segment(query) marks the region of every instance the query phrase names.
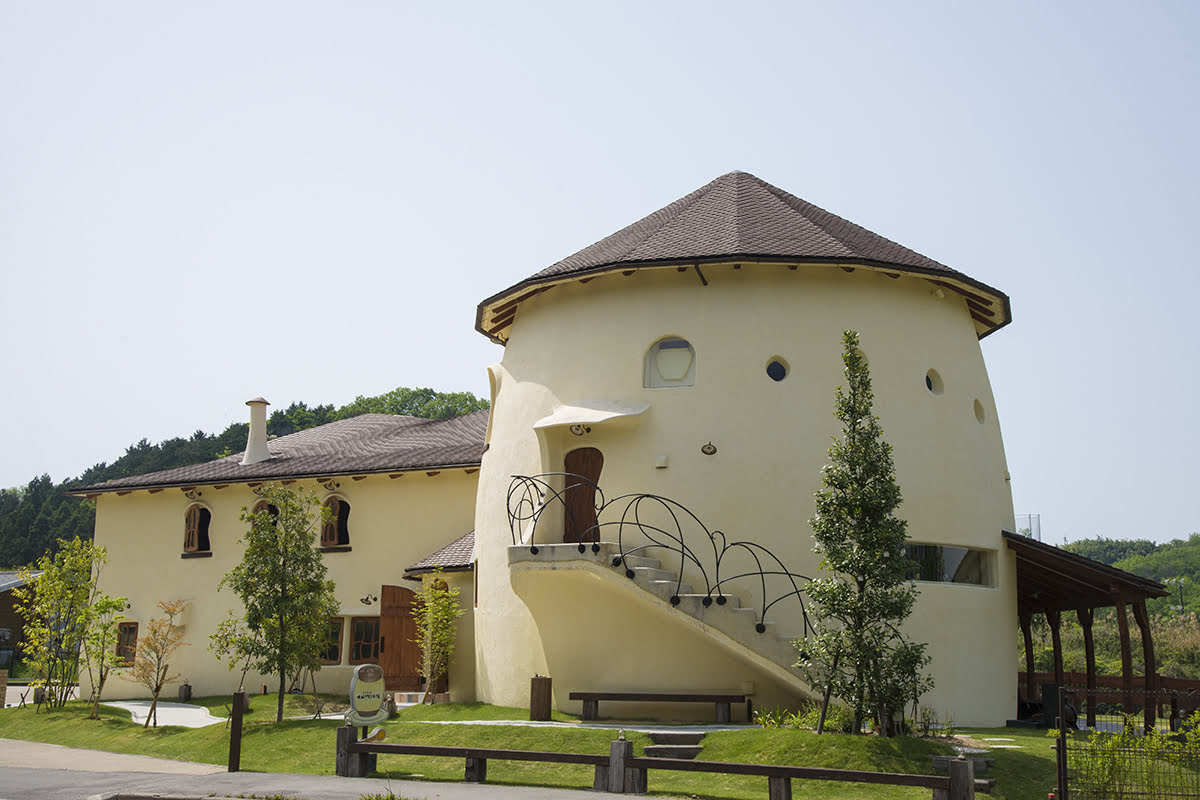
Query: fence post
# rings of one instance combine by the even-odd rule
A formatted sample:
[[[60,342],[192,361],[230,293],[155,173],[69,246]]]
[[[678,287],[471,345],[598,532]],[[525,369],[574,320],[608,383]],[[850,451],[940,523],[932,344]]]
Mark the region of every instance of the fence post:
[[[626,740],[624,731],[621,731],[618,739],[612,742],[610,746],[610,756],[607,774],[607,784],[606,791],[610,793],[622,793],[645,794],[647,790],[647,770],[643,768],[626,767],[626,762],[633,757],[632,742]]]
[[[975,796],[974,777],[974,763],[972,759],[960,757],[950,760],[949,765],[950,780],[949,789],[949,800],[974,800]]]
[[[485,783],[487,772],[487,759],[485,758],[467,756],[465,760],[465,764],[464,781],[472,783]]]
[[[1069,786],[1067,764],[1067,734],[1065,724],[1065,715],[1064,700],[1061,692],[1059,696],[1057,727],[1059,733],[1056,744],[1056,759],[1058,790],[1055,800],[1069,800]]]
[[[626,740],[622,730],[621,738],[610,743],[610,758],[608,770],[607,792],[612,793],[624,793],[625,773],[625,763],[627,759],[632,757],[632,743]]]
[[[227,768],[228,772],[240,772],[240,757],[243,722],[243,716],[246,700],[246,695],[244,691],[238,691],[233,696],[233,706],[231,712],[230,742]]]
[[[8,670],[0,670],[0,709],[5,707],[7,685],[8,679]]]
[[[791,778],[778,776],[768,776],[768,800],[792,800],[792,783]]]
[[[355,739],[354,728],[347,726],[342,726],[337,729],[336,741],[336,750],[335,775],[342,777],[349,777],[349,746]]]

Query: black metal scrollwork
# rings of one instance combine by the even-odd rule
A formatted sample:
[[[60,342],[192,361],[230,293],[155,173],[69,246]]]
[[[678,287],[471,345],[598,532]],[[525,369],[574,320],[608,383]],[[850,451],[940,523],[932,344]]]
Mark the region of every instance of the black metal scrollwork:
[[[636,575],[627,558],[650,554],[665,565],[669,564],[676,574],[675,589],[669,600],[679,606],[685,568],[690,567],[704,580],[703,606],[727,604],[726,589],[734,582],[748,578],[758,584],[761,594],[755,626],[758,633],[766,632],[766,615],[781,601],[795,597],[800,608],[804,637],[812,629],[804,605],[802,584],[811,578],[789,570],[771,550],[752,541],[729,541],[724,531],[709,529],[698,516],[673,499],[647,493],[630,493],[607,499],[598,485],[584,476],[566,472],[513,477],[507,496],[507,508],[513,545],[526,545],[535,556],[540,549],[533,539],[540,518],[548,507],[560,506],[572,529],[579,531],[569,497],[580,490],[595,493],[595,523],[580,531],[579,552],[600,553],[602,533],[614,533],[618,552],[612,559],[612,567],[625,567],[625,575],[632,580]],[[697,527],[709,545],[699,553],[688,544],[684,534],[687,527]],[[783,580],[783,590],[768,594],[768,578]],[[754,566],[738,571],[733,565],[738,556]]]

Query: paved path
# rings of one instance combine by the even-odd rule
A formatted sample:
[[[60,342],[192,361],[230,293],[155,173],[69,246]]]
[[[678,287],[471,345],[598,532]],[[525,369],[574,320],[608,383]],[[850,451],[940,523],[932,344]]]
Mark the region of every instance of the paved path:
[[[214,716],[203,706],[173,702],[164,702],[160,700],[156,709],[157,725],[170,725],[196,728],[225,723],[225,718]],[[152,702],[147,700],[134,700],[132,701],[105,701],[104,705],[116,707],[130,712],[134,723],[144,724]]]
[[[486,784],[449,783],[252,772],[227,773],[222,767],[138,756],[131,756],[28,742],[0,739],[0,800],[118,800],[167,795],[176,800],[188,800],[215,797],[281,796],[296,800],[359,800],[364,794],[392,792],[409,800],[594,800],[598,795],[589,791]]]
[[[390,722],[406,722],[426,724],[571,728],[591,728],[617,731],[621,729],[648,733],[657,731],[680,732],[708,732],[720,730],[736,730],[754,726],[743,724],[656,725],[633,722],[618,723],[602,722],[575,722],[511,720],[410,720],[398,718]],[[212,715],[207,708],[198,705],[159,701],[157,710],[158,724],[196,728],[216,724],[225,724],[226,718]],[[137,701],[107,701],[103,704],[131,712],[134,723],[144,723],[151,701],[141,700]],[[344,715],[325,713],[322,719],[338,719]],[[311,717],[294,717],[293,719],[307,719]],[[402,704],[402,708],[415,704]]]
[[[227,772],[225,767],[137,755],[121,754],[20,740],[0,739],[0,766],[75,771],[114,772],[139,772],[190,775],[208,775]]]

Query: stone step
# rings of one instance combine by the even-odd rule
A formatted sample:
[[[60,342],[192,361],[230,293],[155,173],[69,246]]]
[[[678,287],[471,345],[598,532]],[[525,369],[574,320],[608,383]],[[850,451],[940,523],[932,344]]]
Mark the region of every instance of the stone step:
[[[693,759],[701,752],[703,748],[697,745],[667,745],[648,745],[644,747],[644,755],[647,757],[654,757],[680,759],[688,760]]]
[[[659,745],[688,745],[692,746],[699,745],[706,735],[704,731],[694,732],[655,731],[648,734],[654,744]]]
[[[724,605],[719,604],[715,595],[711,597],[712,602],[708,606],[704,606],[704,600],[711,596],[701,593],[681,592],[681,607],[686,605],[690,613],[698,613],[700,609],[714,609],[718,608],[735,609],[740,608],[740,600],[736,595],[724,594],[725,601]],[[697,611],[692,611],[693,607]]]
[[[692,587],[689,583],[678,584],[674,579],[669,580],[652,580],[648,582],[649,588],[656,594],[668,600],[677,593],[681,596],[691,593]]]
[[[634,580],[644,583],[655,581],[673,581],[677,578],[671,571],[656,568],[646,567],[629,567],[628,569],[634,573]]]
[[[659,559],[642,556],[629,555],[624,557],[623,564],[630,567],[642,567],[661,568],[661,563]],[[610,558],[611,565],[611,559],[617,557],[615,555]]]

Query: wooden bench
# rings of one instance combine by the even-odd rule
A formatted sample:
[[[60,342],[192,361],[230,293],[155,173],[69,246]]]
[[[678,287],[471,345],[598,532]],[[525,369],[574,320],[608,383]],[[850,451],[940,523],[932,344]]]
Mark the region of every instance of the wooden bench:
[[[653,693],[622,692],[569,692],[569,699],[583,701],[583,720],[590,721],[598,719],[598,707],[599,701],[698,703],[713,703],[715,707],[715,723],[731,723],[731,703],[747,702],[748,719],[752,717],[752,710],[745,694]]]

